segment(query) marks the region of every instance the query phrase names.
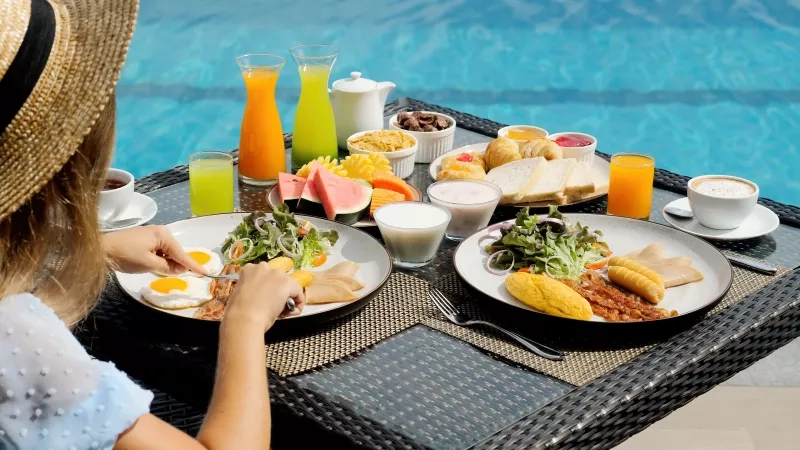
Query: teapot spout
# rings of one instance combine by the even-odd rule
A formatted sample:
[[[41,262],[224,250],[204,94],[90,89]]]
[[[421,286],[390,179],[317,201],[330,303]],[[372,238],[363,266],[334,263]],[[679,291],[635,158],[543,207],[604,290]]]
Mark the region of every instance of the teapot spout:
[[[385,106],[386,100],[389,93],[397,86],[391,82],[379,82],[377,85],[379,97],[379,102],[382,110]]]

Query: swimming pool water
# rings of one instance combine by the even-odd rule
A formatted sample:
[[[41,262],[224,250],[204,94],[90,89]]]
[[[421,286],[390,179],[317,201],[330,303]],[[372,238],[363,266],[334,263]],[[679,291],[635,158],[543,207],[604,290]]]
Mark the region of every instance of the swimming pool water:
[[[299,43],[333,43],[341,49],[330,81],[357,71],[376,81],[392,81],[398,86],[388,100],[408,96],[511,124],[530,124],[556,131],[583,131],[597,136],[601,152],[636,151],[655,155],[657,166],[687,175],[722,173],[747,177],[759,183],[763,197],[800,205],[800,158],[796,143],[800,142],[800,0],[456,0],[387,2],[371,0],[294,0],[287,2],[252,0],[141,0],[139,21],[118,89],[119,107],[115,165],[140,176],[187,162],[189,154],[199,150],[237,148],[245,91],[234,57],[247,52],[276,52],[288,59],[278,84],[277,98],[285,132],[291,130],[300,81],[287,49]]]

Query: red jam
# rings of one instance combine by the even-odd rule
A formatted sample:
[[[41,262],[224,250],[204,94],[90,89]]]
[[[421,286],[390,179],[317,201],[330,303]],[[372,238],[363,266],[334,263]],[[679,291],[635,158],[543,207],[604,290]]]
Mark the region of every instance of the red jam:
[[[555,143],[562,147],[582,147],[587,146],[593,143],[589,140],[580,136],[574,135],[562,135],[553,140]]]
[[[473,157],[471,154],[467,153],[463,153],[455,159],[461,162],[465,162],[468,163],[473,161]]]

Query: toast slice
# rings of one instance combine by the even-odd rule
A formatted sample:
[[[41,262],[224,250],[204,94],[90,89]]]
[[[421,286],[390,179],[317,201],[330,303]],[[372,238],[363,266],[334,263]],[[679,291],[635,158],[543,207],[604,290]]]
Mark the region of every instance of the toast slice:
[[[578,201],[588,198],[608,194],[608,183],[603,184],[596,184],[595,188],[592,192],[584,193],[579,193],[568,195],[560,195],[556,197],[556,203],[559,205],[571,204]]]
[[[542,156],[537,158],[523,159],[502,165],[491,170],[487,174],[486,181],[490,182],[501,188],[502,192],[502,196],[500,200],[500,204],[504,204],[513,203],[521,190],[526,188],[531,185],[546,172],[546,167],[548,163]]]
[[[551,160],[547,164],[545,173],[532,182],[517,194],[514,202],[529,203],[550,200],[555,200],[558,195],[563,195],[567,182],[577,163],[575,159],[568,158],[564,159]]]
[[[595,183],[593,179],[592,167],[587,163],[578,163],[575,167],[568,179],[566,187],[564,191],[564,195],[568,196],[575,196],[583,194],[589,194],[595,192]]]

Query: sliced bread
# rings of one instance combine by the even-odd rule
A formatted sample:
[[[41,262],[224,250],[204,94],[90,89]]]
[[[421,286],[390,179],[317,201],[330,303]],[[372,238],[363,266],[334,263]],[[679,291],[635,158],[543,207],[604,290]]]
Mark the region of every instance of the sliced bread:
[[[564,195],[569,196],[591,193],[595,191],[595,183],[593,179],[592,167],[587,163],[578,163],[573,170],[569,177],[564,191]]]
[[[568,195],[560,195],[556,197],[556,203],[560,205],[571,204],[584,199],[604,195],[608,193],[608,182],[601,184],[599,183],[595,184],[595,188],[593,191],[585,193],[576,193]]]
[[[502,191],[501,204],[512,203],[522,189],[526,188],[532,184],[546,171],[545,168],[548,163],[543,157],[523,159],[508,163],[495,168],[489,171],[485,180],[499,186]]]
[[[555,200],[557,196],[563,194],[569,178],[577,163],[575,159],[568,158],[549,161],[543,174],[535,180],[530,183],[516,195],[515,202],[529,203],[550,200]]]

